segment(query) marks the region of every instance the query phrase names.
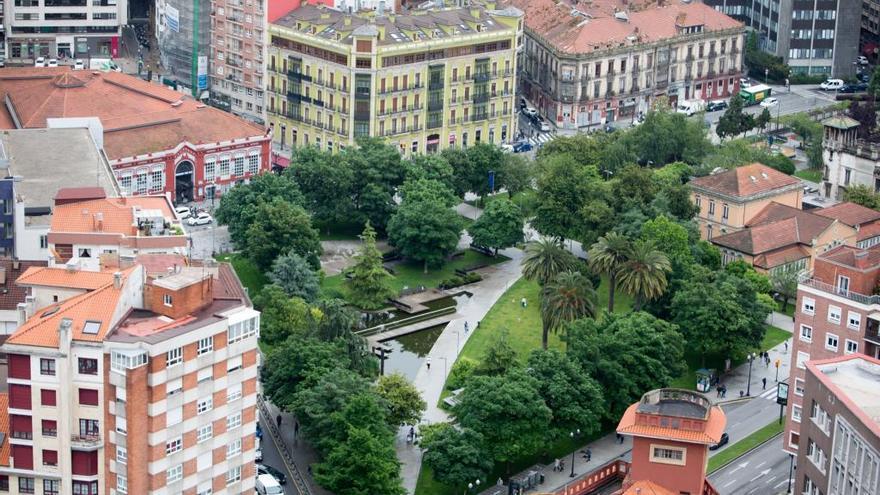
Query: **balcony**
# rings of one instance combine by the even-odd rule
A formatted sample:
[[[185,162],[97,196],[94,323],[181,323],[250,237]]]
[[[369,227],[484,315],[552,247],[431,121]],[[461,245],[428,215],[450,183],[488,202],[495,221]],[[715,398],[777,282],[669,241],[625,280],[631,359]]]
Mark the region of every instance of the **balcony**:
[[[816,279],[812,277],[812,272],[807,272],[801,276],[799,283],[803,285],[827,292],[865,305],[876,304],[880,304],[880,295],[867,295],[839,288]]]
[[[404,92],[416,90],[424,88],[424,84],[420,83],[399,87],[386,87],[384,90],[382,89],[379,90],[378,94],[383,95],[395,93],[399,93]]]
[[[493,73],[486,71],[479,71],[481,72],[476,72],[471,76],[472,80],[478,83],[481,82],[486,82],[493,78],[497,77],[497,73]]]
[[[429,81],[428,88],[430,90],[436,90],[443,89],[444,85],[444,83],[442,79],[437,79],[439,80],[433,80]]]
[[[288,91],[287,96],[287,100],[292,103],[312,103],[313,101],[311,97]]]
[[[297,71],[288,70],[287,73],[288,79],[298,81],[312,82],[312,77]]]
[[[354,119],[360,121],[364,121],[364,120],[368,121],[371,120],[371,115],[369,111],[355,111],[354,115]]]
[[[413,125],[413,126],[388,129],[384,130],[381,134],[383,136],[390,136],[399,134],[403,134],[421,131],[423,126],[419,125]]]
[[[87,435],[71,434],[71,448],[79,450],[97,450],[103,446],[103,442],[99,434],[91,435]]]
[[[490,96],[488,92],[481,92],[479,93],[475,93],[474,92],[472,101],[475,104],[485,103],[488,102]]]
[[[429,100],[427,107],[428,107],[428,111],[432,111],[441,110],[443,109],[444,103],[442,100],[437,101],[433,101]]]
[[[415,111],[419,111],[424,109],[423,103],[418,105],[413,105],[403,106],[396,108],[387,108],[383,111],[380,110],[378,113],[379,116],[383,116],[395,114]]]

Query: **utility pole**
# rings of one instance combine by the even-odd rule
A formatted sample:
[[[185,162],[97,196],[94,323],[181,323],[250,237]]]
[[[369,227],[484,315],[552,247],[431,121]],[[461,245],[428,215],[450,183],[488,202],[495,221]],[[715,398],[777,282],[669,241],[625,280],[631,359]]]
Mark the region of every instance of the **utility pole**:
[[[384,376],[385,360],[388,359],[388,355],[392,352],[391,348],[384,346],[380,345],[372,347],[373,354],[380,360],[380,376]]]

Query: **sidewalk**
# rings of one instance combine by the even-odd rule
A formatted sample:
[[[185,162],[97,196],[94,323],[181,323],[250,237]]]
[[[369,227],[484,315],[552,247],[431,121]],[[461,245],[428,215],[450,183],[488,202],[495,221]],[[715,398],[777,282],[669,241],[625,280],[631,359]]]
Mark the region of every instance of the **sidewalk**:
[[[309,466],[318,461],[317,454],[307,442],[294,436],[294,428],[295,420],[292,414],[281,412],[282,420],[282,425],[279,431],[282,440],[287,446],[296,468],[306,483],[312,495],[333,495],[332,493],[317,485],[309,473]],[[265,422],[275,421],[275,417],[279,414],[279,410],[272,402],[266,401],[266,406],[270,412],[271,417],[265,418],[260,415],[261,423],[263,421],[264,441],[272,441],[265,437],[270,434]],[[288,484],[293,484],[289,476]],[[280,470],[283,466],[274,466]]]
[[[717,398],[717,392],[713,389],[705,394],[714,404],[723,404],[743,400],[748,400],[747,391],[751,398],[762,397],[769,397],[770,391],[775,394],[777,383],[777,377],[780,382],[788,379],[790,372],[791,339],[772,348],[768,350],[770,358],[769,366],[759,357],[754,360],[751,367],[751,384],[749,388],[749,366],[748,362],[741,364],[730,372],[721,376],[720,383],[727,387],[727,394],[725,398]],[[779,364],[778,373],[775,364],[778,360]],[[761,380],[766,378],[766,388]],[[783,316],[790,321],[790,317]],[[744,394],[740,398],[740,392]]]

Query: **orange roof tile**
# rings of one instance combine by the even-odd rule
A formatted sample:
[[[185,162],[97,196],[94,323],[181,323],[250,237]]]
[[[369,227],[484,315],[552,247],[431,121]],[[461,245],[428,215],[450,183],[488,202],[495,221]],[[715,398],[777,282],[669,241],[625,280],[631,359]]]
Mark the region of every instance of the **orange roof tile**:
[[[675,493],[649,480],[639,480],[632,484],[622,495],[676,495]]]
[[[867,225],[861,226],[858,232],[857,240],[860,241],[878,236],[880,236],[880,221],[875,223],[871,223]]]
[[[59,344],[59,326],[63,319],[68,318],[72,320],[71,336],[73,340],[97,342],[102,341],[114,322],[112,320],[128,277],[137,267],[123,271],[123,287],[119,289],[115,288],[112,282],[93,291],[85,293],[62,302],[42,309],[16,330],[7,340],[7,344],[25,345],[57,348]],[[94,333],[84,333],[86,322],[98,322],[98,327]]]
[[[55,267],[30,267],[16,280],[16,284],[22,286],[29,286],[33,285],[91,290],[95,290],[112,282],[113,276],[111,271],[88,271],[80,270],[72,271],[65,268]]]
[[[98,117],[103,125],[105,151],[111,160],[172,149],[184,141],[195,143],[224,141],[265,135],[265,129],[226,112],[210,107],[163,86],[147,82],[135,77],[114,72],[70,71],[69,67],[47,68],[5,68],[0,75],[0,97],[8,96],[20,128],[44,128],[48,118]],[[0,127],[15,128],[16,123],[7,107],[3,106],[0,110]]]
[[[0,446],[0,466],[8,467],[10,465],[9,461],[10,457],[10,450],[9,436],[10,430],[8,408],[8,394],[4,392],[5,393],[0,393],[0,433],[4,433],[4,437]]]
[[[791,262],[810,257],[809,251],[804,246],[796,245],[786,247],[779,250],[766,253],[755,257],[753,261],[753,265],[768,270],[775,267],[784,265]]]
[[[860,225],[880,219],[880,211],[875,210],[864,206],[849,202],[845,202],[829,207],[815,210],[815,214],[838,220],[847,225],[854,226]]]
[[[575,3],[553,0],[505,0],[501,5],[513,5],[525,12],[526,27],[561,51],[569,53],[584,53],[627,46],[633,43],[650,43],[679,36],[681,27],[704,25],[704,31],[717,31],[743,28],[743,24],[701,2],[685,3],[670,3],[660,6],[654,1],[597,0]],[[617,11],[626,12],[627,21],[614,18]],[[583,14],[573,15],[574,8]]]
[[[834,223],[833,219],[817,215],[813,213],[774,202],[771,202],[749,220],[746,229],[725,235],[714,237],[712,243],[733,249],[746,254],[755,255],[798,245],[811,245],[813,241]]]
[[[740,166],[735,169],[707,176],[696,178],[690,182],[692,187],[709,191],[733,197],[743,198],[760,194],[772,192],[778,189],[792,188],[801,184],[800,179],[785,174],[760,163]]]
[[[640,403],[635,403],[628,408],[622,417],[617,427],[617,433],[628,435],[710,445],[717,443],[720,439],[726,425],[726,418],[724,413],[718,406],[712,406],[709,412],[709,416],[702,431],[639,424],[637,420],[637,409]]]
[[[159,209],[166,219],[173,219],[175,216],[166,197],[162,196],[138,196],[123,198],[109,198],[84,201],[56,206],[53,213],[50,231],[56,233],[113,233],[128,236],[135,235],[136,231],[134,212],[134,208],[138,207],[143,210],[152,209]],[[103,226],[101,230],[97,230],[95,213],[103,213]]]

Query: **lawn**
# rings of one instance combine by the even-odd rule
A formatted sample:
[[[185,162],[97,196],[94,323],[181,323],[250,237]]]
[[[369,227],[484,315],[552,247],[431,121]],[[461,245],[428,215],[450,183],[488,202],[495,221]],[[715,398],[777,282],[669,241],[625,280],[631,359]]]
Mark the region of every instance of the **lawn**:
[[[822,170],[806,169],[804,170],[799,170],[794,173],[796,177],[812,182],[818,183],[822,182]]]
[[[360,235],[365,227],[363,223],[355,222],[350,223],[336,224],[315,224],[314,227],[319,232],[319,236],[322,241],[327,240],[358,240]]]
[[[228,253],[226,254],[221,254],[216,257],[218,261],[230,262],[239,278],[247,290],[250,297],[253,298],[259,293],[263,286],[269,283],[267,276],[249,259],[238,253]]]
[[[709,459],[707,473],[711,473],[723,467],[743,455],[750,450],[778,435],[784,430],[784,423],[780,424],[777,419],[771,422],[771,423],[739,441],[730,445]]]
[[[427,274],[423,273],[423,267],[421,263],[404,261],[393,266],[395,276],[391,285],[397,290],[407,287],[416,287],[420,285],[431,288],[437,288],[442,281],[454,276],[456,269],[485,264],[491,265],[510,260],[506,257],[501,255],[494,257],[487,256],[472,250],[465,250],[463,255],[446,263],[440,268],[429,269]],[[322,293],[326,295],[339,294],[344,296],[347,290],[345,285],[344,275],[340,274],[324,278],[321,287]]]
[[[726,356],[718,355],[711,355],[706,357],[705,366],[700,355],[686,352],[685,359],[689,369],[685,373],[670,384],[671,387],[681,388],[691,390],[696,389],[696,370],[704,367],[719,370],[723,370]],[[790,338],[792,334],[779,328],[768,325],[764,338],[760,346],[752,350],[758,352],[768,350]],[[745,362],[745,358],[741,357],[732,361],[732,367],[735,367]]]
[[[790,317],[794,315],[796,301],[793,299],[788,301],[788,303],[783,311],[783,303],[781,300],[777,300],[777,311]]]

